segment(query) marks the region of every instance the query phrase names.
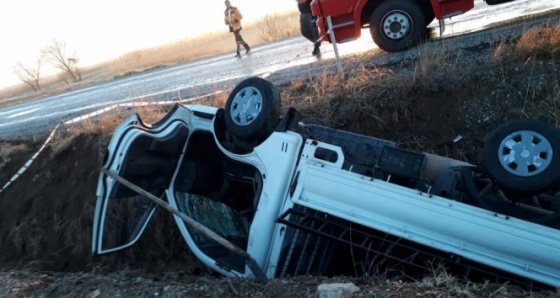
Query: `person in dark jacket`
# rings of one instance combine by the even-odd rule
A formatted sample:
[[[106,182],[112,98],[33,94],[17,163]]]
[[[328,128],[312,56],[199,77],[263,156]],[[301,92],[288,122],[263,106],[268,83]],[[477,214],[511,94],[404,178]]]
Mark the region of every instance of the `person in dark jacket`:
[[[312,15],[311,6],[311,0],[296,0],[298,3],[298,8],[300,12],[300,30],[302,35],[307,39],[314,43],[314,48],[311,55],[320,55],[320,50],[321,42],[319,39],[319,33],[318,28],[316,24],[316,18]]]
[[[224,15],[224,20],[225,24],[229,26],[229,31],[234,34],[237,46],[237,53],[236,57],[241,58],[240,51],[240,47],[243,46],[248,54],[249,50],[250,52],[250,47],[243,39],[240,33],[241,29],[242,29],[241,24],[242,15],[240,11],[235,7],[231,6],[230,2],[227,0],[225,2],[226,9]]]

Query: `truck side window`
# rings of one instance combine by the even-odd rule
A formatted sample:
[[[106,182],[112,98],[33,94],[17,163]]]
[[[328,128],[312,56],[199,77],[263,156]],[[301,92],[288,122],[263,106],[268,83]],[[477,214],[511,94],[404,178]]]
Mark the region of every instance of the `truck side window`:
[[[249,229],[253,219],[257,202],[262,186],[261,174],[252,166],[234,161],[221,152],[217,146],[211,133],[195,132],[191,137],[182,161],[179,168],[174,185],[175,197],[179,210],[231,242],[242,249],[247,250],[249,234]],[[240,272],[245,272],[245,263],[243,259],[211,239],[191,228],[187,227],[190,236],[200,250],[209,257],[215,260],[218,265]]]

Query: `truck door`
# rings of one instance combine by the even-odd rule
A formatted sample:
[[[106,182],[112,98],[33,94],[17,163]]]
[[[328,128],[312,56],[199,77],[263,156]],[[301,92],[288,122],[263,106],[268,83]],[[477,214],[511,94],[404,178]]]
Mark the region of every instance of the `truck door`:
[[[187,145],[167,194],[170,205],[232,243],[243,250],[248,250],[249,228],[253,219],[263,182],[259,171],[254,167],[228,158],[218,147],[211,132],[195,131],[190,137]],[[189,225],[179,218],[175,217],[180,231],[190,248],[197,257],[211,268],[225,275],[232,276],[239,276],[245,274],[245,259]]]
[[[171,115],[178,109],[174,109],[162,122],[152,126],[144,125],[137,115],[132,116],[117,128],[109,145],[104,162],[103,167],[138,186],[156,196],[161,197],[168,186],[189,133],[187,124]],[[140,238],[155,210],[156,204],[149,199],[142,196],[124,186],[101,172],[98,183],[96,210],[95,209],[92,244],[92,251],[94,255],[102,255],[121,250],[132,245]]]

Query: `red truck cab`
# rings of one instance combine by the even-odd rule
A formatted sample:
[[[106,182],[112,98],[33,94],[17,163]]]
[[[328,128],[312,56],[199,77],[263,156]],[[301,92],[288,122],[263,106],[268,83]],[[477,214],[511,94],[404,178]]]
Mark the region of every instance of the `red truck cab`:
[[[326,40],[331,41],[328,35],[328,28],[327,17],[331,19],[336,41],[341,43],[360,38],[362,28],[369,27],[374,42],[382,49],[391,52],[395,52],[405,50],[415,45],[426,37],[426,26],[436,18],[440,20],[465,13],[474,7],[474,0],[313,0],[311,6],[313,15],[317,17],[317,24],[320,35]],[[500,4],[505,0],[489,0],[487,4]]]

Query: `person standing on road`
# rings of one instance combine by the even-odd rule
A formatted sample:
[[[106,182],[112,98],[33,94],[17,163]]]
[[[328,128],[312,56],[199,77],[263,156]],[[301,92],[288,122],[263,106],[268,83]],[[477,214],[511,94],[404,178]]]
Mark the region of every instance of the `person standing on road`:
[[[241,59],[240,51],[240,47],[243,46],[248,54],[250,50],[249,45],[244,41],[240,33],[241,29],[242,29],[241,24],[242,15],[239,10],[235,7],[231,6],[229,0],[226,0],[225,3],[226,9],[224,18],[225,24],[229,26],[229,31],[234,34],[237,46],[237,52],[236,57]]]
[[[300,29],[301,33],[305,38],[314,43],[314,48],[312,52],[314,56],[320,55],[321,40],[319,40],[319,33],[318,28],[316,24],[316,18],[312,15],[311,6],[311,0],[296,0],[298,3],[298,8],[300,12]]]

